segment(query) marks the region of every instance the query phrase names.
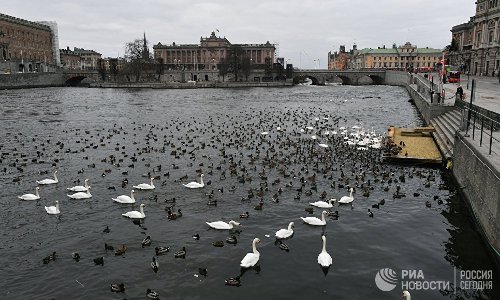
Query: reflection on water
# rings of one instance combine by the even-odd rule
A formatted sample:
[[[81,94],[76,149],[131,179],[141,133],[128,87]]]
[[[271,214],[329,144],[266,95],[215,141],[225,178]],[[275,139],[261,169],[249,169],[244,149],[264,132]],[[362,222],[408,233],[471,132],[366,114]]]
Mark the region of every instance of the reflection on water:
[[[493,290],[476,292],[460,290],[411,291],[416,299],[497,299],[499,273],[454,186],[438,169],[380,164],[378,151],[356,151],[344,145],[341,136],[326,135],[324,131],[357,125],[384,134],[388,125],[417,126],[421,123],[406,91],[397,87],[308,86],[293,88],[259,89],[135,90],[59,88],[1,91],[1,160],[0,181],[2,185],[0,223],[3,228],[0,245],[3,274],[0,282],[1,298],[74,299],[144,298],[148,288],[158,292],[161,298],[180,299],[298,299],[399,299],[401,285],[389,292],[380,291],[375,284],[375,274],[382,268],[423,270],[426,280],[454,280],[454,269],[494,269]],[[353,205],[334,206],[325,226],[308,226],[299,217],[320,216],[322,209],[314,208],[311,216],[309,203],[349,195],[348,187],[355,187]],[[57,169],[60,183],[41,187],[41,201],[18,201],[17,196],[33,191],[36,182]],[[136,204],[115,204],[111,199],[119,195],[129,195],[133,185],[155,178],[155,190],[135,192]],[[260,260],[256,267],[242,270],[239,265],[255,237],[259,237]],[[88,200],[68,199],[66,187],[82,184],[89,177],[93,197]],[[324,271],[317,262],[322,234],[328,237],[326,249],[333,259],[333,265]],[[209,230],[205,222],[233,219],[243,224],[236,231]],[[295,221],[294,236],[279,243],[273,238],[276,230],[287,227],[290,221]],[[140,221],[125,219],[121,214],[138,208],[144,202],[146,219]],[[171,252],[155,257],[160,266],[157,273],[151,271],[151,260],[156,246],[169,246]],[[197,180],[203,171],[206,186],[202,189],[186,189],[181,184]],[[52,204],[59,199],[61,216],[49,216],[43,207]],[[110,284],[124,282],[124,294],[110,293]],[[126,249],[119,255],[105,248],[105,244]],[[168,207],[174,212],[182,210],[182,217],[168,218]],[[55,251],[56,259],[44,265],[43,259]],[[185,247],[185,259],[175,258],[174,253]],[[151,247],[142,247],[145,236],[151,236]],[[329,142],[330,149],[316,147],[319,141]],[[237,239],[236,245],[226,242],[232,235]],[[213,247],[216,241],[226,241],[223,247]],[[101,257],[104,263],[97,266],[93,260]],[[75,251],[81,256],[79,262],[72,258]],[[373,212],[373,219],[367,215],[368,208]],[[238,219],[246,211],[249,218]],[[206,277],[199,274],[206,268]]]

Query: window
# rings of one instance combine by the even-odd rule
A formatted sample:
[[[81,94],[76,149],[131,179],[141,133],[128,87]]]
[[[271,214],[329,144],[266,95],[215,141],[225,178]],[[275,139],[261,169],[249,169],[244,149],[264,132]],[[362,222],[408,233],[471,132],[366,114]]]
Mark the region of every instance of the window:
[[[494,43],[493,42],[493,37],[494,33],[492,29],[489,33],[488,42],[490,44]]]

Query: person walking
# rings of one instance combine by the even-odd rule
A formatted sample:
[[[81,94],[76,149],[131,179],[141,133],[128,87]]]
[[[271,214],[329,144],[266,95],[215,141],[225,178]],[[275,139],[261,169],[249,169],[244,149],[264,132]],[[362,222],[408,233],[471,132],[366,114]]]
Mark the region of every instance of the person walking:
[[[462,100],[463,100],[463,97],[464,93],[463,89],[461,85],[460,84],[457,88],[456,95],[458,95],[459,99]]]

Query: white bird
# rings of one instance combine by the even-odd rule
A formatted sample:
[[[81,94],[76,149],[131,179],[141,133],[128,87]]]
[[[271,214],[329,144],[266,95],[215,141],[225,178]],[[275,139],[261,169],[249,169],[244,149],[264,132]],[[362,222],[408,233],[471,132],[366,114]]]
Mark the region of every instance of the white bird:
[[[281,229],[277,231],[275,235],[277,239],[285,239],[293,235],[293,232],[294,222],[290,222],[288,226],[288,229]]]
[[[318,255],[318,263],[323,267],[329,267],[332,263],[332,259],[328,252],[326,250],[326,238],[323,234],[322,238],[323,242],[322,252]]]
[[[316,140],[317,138],[317,136],[316,135],[313,135],[312,134],[311,139]]]
[[[347,204],[353,202],[354,198],[352,197],[353,189],[354,188],[350,188],[350,194],[349,196],[345,196],[341,197],[341,198],[338,202],[343,204]]]
[[[203,180],[204,174],[201,174],[200,177],[200,183],[196,182],[192,182],[182,185],[188,188],[194,189],[196,188],[200,188],[204,187],[204,183]]]
[[[40,199],[39,192],[40,187],[36,187],[35,192],[35,194],[25,194],[21,196],[18,196],[19,199],[24,200],[30,201],[33,200],[38,200]]]
[[[322,219],[320,219],[316,217],[301,217],[302,220],[306,223],[310,225],[318,226],[322,226],[326,225],[325,215],[329,212],[323,210],[322,215]]]
[[[92,195],[90,193],[90,189],[89,189],[85,192],[78,192],[74,194],[67,194],[67,196],[73,199],[88,199],[92,197]]]
[[[120,203],[132,204],[136,202],[134,195],[135,195],[135,190],[132,190],[131,192],[131,196],[123,195],[121,195],[116,198],[112,198],[113,201]]]
[[[321,208],[332,208],[334,203],[335,203],[336,199],[331,198],[328,202],[322,201],[318,201],[311,203],[309,203],[310,205]]]
[[[239,225],[241,224],[230,219],[229,223],[227,223],[223,221],[210,222],[206,222],[206,224],[210,226],[212,228],[222,230],[233,229],[233,225]]]
[[[74,186],[70,188],[67,188],[67,190],[75,192],[85,192],[91,187],[88,184],[89,179],[85,179],[85,185],[83,186]]]
[[[150,184],[144,183],[142,183],[136,186],[133,186],[133,188],[141,190],[150,190],[155,189],[155,187],[153,183],[154,178],[151,178]]]
[[[251,253],[247,253],[245,256],[242,260],[240,264],[241,267],[246,268],[253,267],[259,261],[260,255],[256,248],[256,243],[257,243],[261,242],[259,238],[254,238],[252,245],[253,252]]]
[[[402,293],[402,299],[407,300],[411,300],[411,297],[410,293],[406,290],[405,289]]]
[[[270,133],[265,131],[260,133],[262,135],[267,135]]]
[[[57,169],[54,173],[54,179],[44,179],[39,181],[35,181],[38,183],[36,184],[45,185],[58,183],[58,179],[56,173],[57,175]]]
[[[311,130],[315,129],[311,126],[306,126],[306,129]]]
[[[320,143],[319,142],[318,146],[324,148],[328,148],[329,147],[328,144]]]
[[[126,213],[122,214],[122,216],[127,217],[133,219],[141,219],[145,218],[144,210],[145,204],[141,204],[140,207],[140,211],[130,211]]]
[[[58,201],[55,201],[56,206],[48,206],[50,207],[45,206],[45,211],[46,209],[47,214],[55,215],[56,214],[60,214],[59,203]]]

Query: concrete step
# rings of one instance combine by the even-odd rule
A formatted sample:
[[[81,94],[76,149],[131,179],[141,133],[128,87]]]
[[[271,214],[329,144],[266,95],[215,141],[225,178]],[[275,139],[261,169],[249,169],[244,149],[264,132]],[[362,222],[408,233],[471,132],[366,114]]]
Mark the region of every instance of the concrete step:
[[[440,128],[440,132],[444,135],[442,137],[444,141],[448,144],[453,146],[454,140],[454,136],[456,132],[456,131],[447,124],[446,123],[441,117],[437,117],[432,120],[436,125],[436,126]]]
[[[436,122],[436,119],[432,119],[434,120],[431,120],[431,125],[433,125],[436,131],[432,133],[433,136],[435,141],[439,148],[442,154],[445,158],[450,157],[452,156],[453,152],[453,143],[449,143],[448,144],[446,135],[443,131],[443,128],[441,128],[442,124],[438,122]]]
[[[458,122],[460,122],[462,117],[462,110],[460,109],[455,109],[453,110],[448,112],[447,115],[454,119],[458,120]]]
[[[449,111],[451,112],[446,113],[441,116],[442,117],[447,120],[450,125],[451,125],[456,129],[458,128],[461,122],[461,114],[454,111]]]

